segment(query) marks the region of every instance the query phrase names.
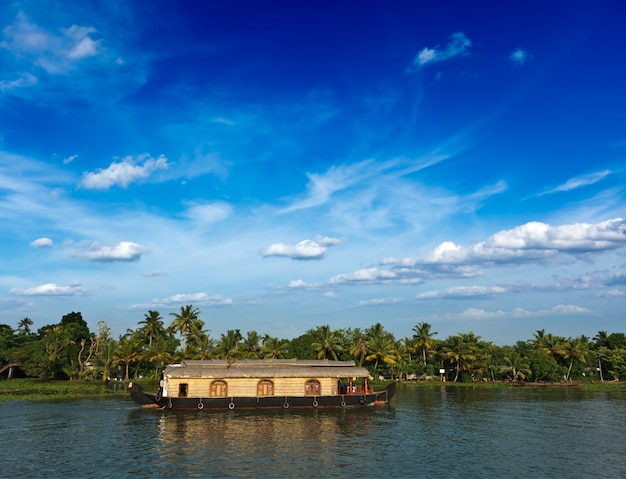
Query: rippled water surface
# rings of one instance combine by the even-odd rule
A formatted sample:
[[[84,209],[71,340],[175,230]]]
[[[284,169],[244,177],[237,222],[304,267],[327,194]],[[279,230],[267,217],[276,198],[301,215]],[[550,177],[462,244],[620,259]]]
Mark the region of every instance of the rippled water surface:
[[[130,401],[112,400],[57,402],[0,402],[0,477],[102,478],[139,477],[360,477],[491,477],[580,477],[607,478],[626,477],[626,390],[603,393],[567,389],[405,388],[400,387],[390,406],[382,409],[275,411],[178,412],[140,409]]]

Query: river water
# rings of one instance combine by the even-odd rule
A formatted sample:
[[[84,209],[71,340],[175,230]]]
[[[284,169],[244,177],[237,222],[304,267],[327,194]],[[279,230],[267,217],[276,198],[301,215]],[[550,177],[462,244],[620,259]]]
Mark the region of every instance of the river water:
[[[13,401],[0,403],[0,477],[51,478],[176,478],[195,477],[368,478],[372,477],[403,478],[516,478],[607,478],[626,477],[626,390],[607,392],[587,392],[574,388],[515,388],[507,389],[467,388],[414,388],[401,386],[389,407],[348,410],[181,412],[142,409],[128,400],[89,400],[43,402]]]

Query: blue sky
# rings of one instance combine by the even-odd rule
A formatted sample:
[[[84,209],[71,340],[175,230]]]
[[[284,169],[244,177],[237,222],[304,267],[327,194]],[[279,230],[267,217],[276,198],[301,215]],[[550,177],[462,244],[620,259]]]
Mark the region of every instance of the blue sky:
[[[62,315],[80,310],[93,331],[104,319],[117,335],[135,327],[148,310],[158,310],[169,324],[169,313],[193,303],[214,337],[234,327],[291,339],[318,325],[366,328],[379,321],[399,338],[410,335],[418,321],[430,322],[440,338],[469,330],[500,345],[530,338],[537,329],[567,336],[625,331],[626,293],[626,5],[622,2],[315,2],[21,1],[0,5],[0,322],[16,327],[19,320],[30,316],[36,328],[59,321]]]

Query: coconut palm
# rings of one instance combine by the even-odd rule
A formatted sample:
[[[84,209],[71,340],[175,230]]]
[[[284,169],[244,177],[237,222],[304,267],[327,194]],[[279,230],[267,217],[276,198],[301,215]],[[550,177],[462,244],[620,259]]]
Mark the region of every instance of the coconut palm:
[[[434,347],[437,341],[432,337],[438,334],[437,332],[431,332],[431,324],[424,322],[420,322],[412,329],[415,333],[413,336],[414,346],[421,354],[422,362],[426,365],[427,356],[434,353]]]
[[[145,314],[144,320],[137,323],[145,325],[139,330],[144,336],[148,338],[148,348],[152,347],[153,341],[155,337],[158,337],[163,335],[165,331],[163,319],[158,311],[149,310],[147,314]]]
[[[520,379],[525,380],[527,376],[531,376],[531,371],[530,367],[526,361],[517,351],[513,351],[509,356],[504,358],[505,361],[509,367],[513,378],[519,377]]]
[[[26,317],[21,320],[20,320],[18,324],[18,328],[19,330],[23,330],[24,333],[29,333],[31,328],[29,327],[33,325],[33,321],[30,318]]]
[[[261,350],[264,358],[281,359],[285,357],[285,355],[289,349],[289,342],[285,340],[280,339],[276,337],[271,337],[266,335],[262,342]]]
[[[471,332],[467,334],[461,334],[448,338],[448,343],[445,349],[446,355],[449,360],[455,367],[455,373],[454,382],[457,382],[461,370],[471,370],[472,364],[476,359],[477,343],[478,338]]]
[[[246,353],[253,357],[259,357],[261,353],[261,348],[260,346],[261,338],[257,331],[253,330],[252,331],[248,331],[246,337],[243,341],[243,348]]]
[[[365,344],[368,354],[365,359],[369,361],[375,361],[374,369],[377,369],[380,361],[392,365],[396,364],[396,359],[394,353],[394,344],[395,342],[392,334],[385,331],[381,323],[377,323],[366,331],[367,337]]]
[[[194,333],[197,333],[197,324],[196,322],[199,318],[200,310],[191,305],[187,305],[180,308],[180,313],[170,313],[174,318],[170,326],[173,331],[177,331],[181,334],[183,341],[183,352],[186,352],[186,348],[188,340]]]
[[[125,369],[125,374],[124,381],[129,381],[129,370],[130,364],[137,362],[141,359],[142,355],[141,342],[134,336],[127,335],[127,336],[120,338],[118,346],[113,356],[113,362],[117,365],[124,365]]]
[[[332,331],[328,325],[324,325],[316,328],[312,333],[313,339],[314,339],[311,345],[317,353],[317,359],[327,359],[331,356],[334,360],[338,360],[338,353],[342,353],[343,349],[340,343],[340,339],[336,333]]]
[[[143,354],[144,359],[155,364],[155,379],[158,378],[158,372],[159,368],[162,368],[173,359],[173,358],[168,349],[168,345],[164,337],[157,337],[151,346]]]
[[[365,345],[362,337],[359,337],[356,342],[349,350],[349,354],[355,357],[359,357],[359,367],[361,367],[367,353],[367,349]]]
[[[569,360],[568,370],[566,376],[566,382],[570,377],[571,371],[574,361],[578,361],[586,365],[586,355],[588,351],[588,343],[578,339],[573,340],[564,342],[561,347],[561,354],[564,360]]]
[[[223,359],[234,359],[242,357],[243,351],[240,342],[243,338],[238,328],[234,330],[228,330],[226,334],[222,334],[220,339],[217,343],[215,350],[217,357]]]

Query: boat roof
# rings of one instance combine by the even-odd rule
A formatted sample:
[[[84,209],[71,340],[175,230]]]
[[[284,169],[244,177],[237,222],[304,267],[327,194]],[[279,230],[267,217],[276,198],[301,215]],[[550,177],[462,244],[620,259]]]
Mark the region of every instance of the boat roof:
[[[185,360],[180,364],[167,365],[163,374],[169,378],[205,378],[210,379],[239,378],[348,378],[371,378],[368,370],[362,367],[358,367],[351,361],[311,360],[285,359],[265,359],[261,360],[246,359],[242,360]]]

